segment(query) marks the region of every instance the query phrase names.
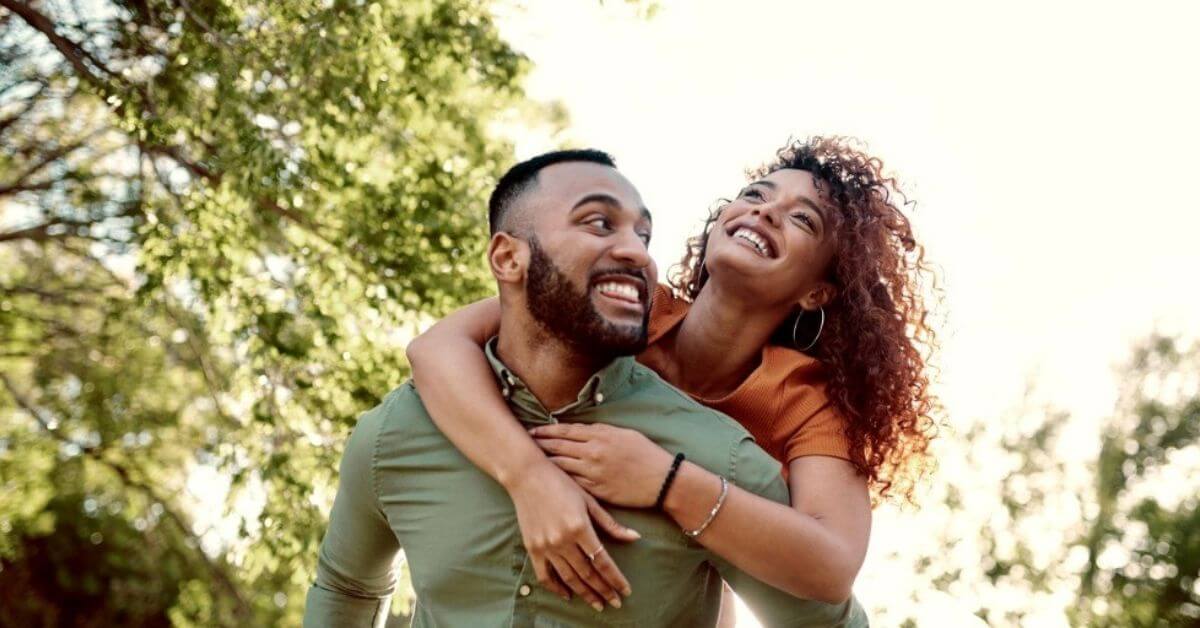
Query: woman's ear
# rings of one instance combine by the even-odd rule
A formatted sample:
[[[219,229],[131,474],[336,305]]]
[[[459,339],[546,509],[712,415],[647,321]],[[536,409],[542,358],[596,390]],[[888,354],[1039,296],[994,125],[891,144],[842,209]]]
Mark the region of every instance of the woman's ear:
[[[526,242],[506,232],[498,232],[490,239],[487,254],[489,267],[496,280],[500,283],[523,283],[529,261],[529,250]]]
[[[798,302],[801,308],[810,311],[814,311],[832,301],[837,293],[836,287],[832,284],[826,281],[821,281],[804,295]]]

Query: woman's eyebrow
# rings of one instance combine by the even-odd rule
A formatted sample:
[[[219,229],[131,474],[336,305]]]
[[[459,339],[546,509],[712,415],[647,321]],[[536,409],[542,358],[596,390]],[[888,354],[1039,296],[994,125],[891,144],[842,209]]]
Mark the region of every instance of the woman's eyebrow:
[[[802,204],[812,209],[821,219],[823,224],[828,222],[828,217],[825,210],[814,200],[806,196],[800,195],[797,200]],[[778,190],[778,185],[772,181],[764,179],[760,179],[751,183],[746,187],[761,185],[772,190]]]
[[[824,209],[817,203],[808,197],[800,196],[798,201],[802,204],[812,209],[816,213],[817,213],[821,220],[823,225],[829,220]]]

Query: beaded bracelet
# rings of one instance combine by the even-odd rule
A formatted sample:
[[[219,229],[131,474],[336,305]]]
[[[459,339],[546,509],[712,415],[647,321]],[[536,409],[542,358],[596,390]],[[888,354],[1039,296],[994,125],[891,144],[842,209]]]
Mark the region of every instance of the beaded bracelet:
[[[721,488],[719,496],[716,503],[705,520],[699,527],[694,530],[683,530],[684,534],[690,538],[697,538],[710,525],[723,505],[728,492],[728,481],[721,475]]]
[[[681,452],[676,454],[669,471],[665,478],[655,502],[654,509],[659,510],[663,508],[667,493],[674,480],[680,466],[685,457],[684,453]]]

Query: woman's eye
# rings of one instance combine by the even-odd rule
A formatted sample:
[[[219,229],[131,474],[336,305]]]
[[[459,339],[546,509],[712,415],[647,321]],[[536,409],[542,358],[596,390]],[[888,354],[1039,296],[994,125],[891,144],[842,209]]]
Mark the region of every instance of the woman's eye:
[[[743,196],[751,198],[762,199],[763,197],[762,193],[759,190],[752,188],[743,191]]]
[[[799,222],[805,225],[810,229],[815,231],[816,227],[814,221],[806,214],[796,214],[792,217]]]
[[[650,243],[651,239],[651,234],[647,233],[638,233],[639,237],[643,240],[644,243],[648,245]]]

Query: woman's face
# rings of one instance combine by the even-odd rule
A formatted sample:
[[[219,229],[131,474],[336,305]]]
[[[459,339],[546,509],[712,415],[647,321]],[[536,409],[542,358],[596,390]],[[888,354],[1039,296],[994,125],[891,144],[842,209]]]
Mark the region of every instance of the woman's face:
[[[790,307],[798,303],[807,309],[813,309],[831,299],[833,286],[826,281],[828,268],[836,251],[836,243],[829,218],[834,210],[818,190],[811,173],[800,170],[783,168],[745,186],[735,199],[723,208],[708,237],[706,263],[710,282],[717,282],[726,294],[741,294],[765,307]]]

